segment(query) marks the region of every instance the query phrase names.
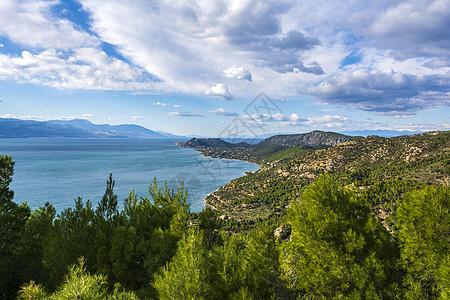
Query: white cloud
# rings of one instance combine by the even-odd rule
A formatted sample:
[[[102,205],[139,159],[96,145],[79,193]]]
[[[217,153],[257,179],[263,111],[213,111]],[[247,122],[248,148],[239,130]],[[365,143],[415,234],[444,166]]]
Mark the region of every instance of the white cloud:
[[[335,77],[329,78],[318,85],[319,86],[309,88],[309,93],[318,97],[327,103],[348,106],[361,110],[372,111],[382,115],[387,115],[397,117],[408,117],[412,116],[419,110],[441,107],[450,105],[450,74],[441,75],[437,74],[420,76],[387,70],[381,71],[376,69],[371,71],[361,69],[351,72],[346,72]]]
[[[180,92],[218,97],[227,100],[256,96],[262,89],[278,99],[307,92],[315,95],[325,102],[392,116],[411,116],[422,109],[447,106],[450,51],[450,4],[447,0],[369,1],[253,1],[155,2],[139,0],[130,3],[119,0],[108,1],[108,5],[96,0],[80,0],[83,10],[89,17],[89,29],[66,18],[68,12],[54,12],[60,2],[56,0],[2,0],[0,4],[0,36],[23,50],[21,55],[2,52],[0,56],[0,79],[31,83],[64,89],[101,89],[130,91],[134,94],[147,94],[157,92]],[[395,75],[359,74],[392,68]],[[119,55],[109,55],[100,47],[108,42]],[[364,85],[364,79],[371,84]]]
[[[229,68],[223,71],[223,72],[227,78],[244,79],[250,81],[252,81],[252,76],[249,70],[245,69],[242,67],[233,66]]]
[[[347,125],[348,125],[349,119],[346,117],[341,116],[337,115],[323,115],[325,116],[313,117],[307,118],[307,120],[304,124],[312,127],[313,128],[341,128]]]
[[[260,126],[263,126],[265,122],[273,122],[278,123],[282,125],[298,125],[302,124],[308,120],[304,118],[301,118],[298,114],[294,113],[290,114],[291,115],[286,115],[282,113],[270,114],[254,113],[252,114],[242,116],[244,117],[242,118],[251,123],[254,123]]]
[[[169,112],[168,115],[172,116],[189,117],[204,117],[204,115],[202,114],[190,112],[185,112],[176,111],[172,112]]]
[[[23,115],[18,116],[11,114],[3,114],[5,115],[0,115],[0,118],[9,118],[13,119],[30,120],[35,120],[39,121],[48,120],[48,119],[42,116]]]
[[[154,102],[153,105],[156,106],[168,107],[169,106],[176,108],[182,107],[180,106],[182,105],[174,104],[172,106],[172,104],[164,102],[156,101],[158,102]]]
[[[108,57],[105,52],[92,48],[80,48],[74,50],[73,54],[67,58],[64,54],[55,50],[45,50],[36,54],[24,50],[20,56],[16,56],[0,54],[0,80],[14,80],[20,82],[34,83],[57,88],[72,89],[124,90],[147,89],[157,89],[158,84],[147,81],[141,70],[115,58]]]
[[[142,120],[146,119],[142,116],[131,116],[129,117],[132,121],[136,121]]]
[[[397,131],[414,132],[422,132],[438,130],[449,130],[450,128],[450,124],[443,123],[439,124],[429,123],[409,123],[405,124],[386,124],[378,126],[373,130],[393,130]]]
[[[87,113],[87,114],[78,115],[64,116],[57,116],[53,118],[46,118],[46,120],[64,120],[64,121],[68,120],[83,119],[87,120],[92,118],[95,116],[92,114]]]
[[[207,111],[210,113],[218,115],[231,116],[237,116],[240,114],[230,111],[228,111],[222,108],[218,108],[213,110]]]
[[[270,124],[279,125],[284,128],[289,127],[296,128],[300,127],[306,130],[324,129],[325,130],[355,130],[360,123],[352,120],[345,116],[335,115],[325,115],[314,117],[302,117],[296,113],[286,114],[281,113],[273,114],[264,114],[256,113],[254,114],[242,116],[247,123],[253,127],[258,126],[262,128]]]
[[[5,36],[15,43],[34,47],[62,49],[67,50],[78,47],[92,47],[99,44],[99,39],[85,32],[75,29],[73,23],[66,19],[62,19],[52,16],[52,9],[59,1],[21,0],[2,0],[0,3],[0,34]]]
[[[251,91],[246,84],[223,82],[251,96],[267,86],[266,75],[271,74],[273,85],[279,87],[279,82],[287,82],[291,72],[305,72],[321,74],[320,63],[312,59],[302,61],[302,53],[312,49],[320,42],[304,30],[284,29],[281,20],[293,5],[287,2],[276,2],[268,1],[198,2],[194,3],[181,1],[152,3],[139,0],[132,5],[116,0],[109,1],[108,6],[92,0],[82,0],[83,8],[91,12],[92,22],[92,29],[102,40],[114,45],[124,57],[165,81],[169,85],[183,92],[197,93],[207,90],[212,79],[219,82],[232,76],[242,77],[247,83],[251,75],[254,81],[254,72],[258,73],[258,81]],[[237,70],[229,70],[229,65],[240,66],[252,63],[252,73],[247,75],[245,68],[242,74]],[[297,90],[299,78],[309,78],[305,76],[297,76]],[[278,77],[275,83],[273,76]]]
[[[66,116],[46,117],[42,116],[24,115],[19,115],[19,116],[11,114],[3,114],[5,115],[0,115],[0,118],[9,118],[25,120],[47,121],[50,120],[65,120],[86,119],[90,119],[94,117],[94,115],[92,114],[86,114],[78,115]]]
[[[228,87],[222,83],[217,83],[217,84],[204,92],[205,95],[215,97],[221,98],[225,100],[231,100],[234,98],[233,97],[229,92]]]

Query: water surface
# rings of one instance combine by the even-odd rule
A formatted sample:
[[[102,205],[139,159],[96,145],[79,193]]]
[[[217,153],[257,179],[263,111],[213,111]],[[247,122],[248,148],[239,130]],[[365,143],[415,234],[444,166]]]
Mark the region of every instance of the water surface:
[[[163,186],[166,180],[172,189],[184,182],[189,194],[188,200],[191,204],[191,211],[199,211],[204,208],[203,200],[207,195],[233,179],[242,176],[244,171],[254,171],[258,169],[257,165],[241,161],[208,158],[191,149],[185,149],[174,145],[175,140],[135,139],[0,139],[0,153],[12,155],[15,163],[13,180],[11,186],[15,194],[14,200],[18,203],[26,201],[33,210],[48,201],[54,205],[58,212],[74,205],[74,199],[81,197],[85,200],[90,199],[95,206],[104,194],[108,176],[111,172],[115,181],[115,192],[118,196],[120,205],[133,189],[140,196],[147,196],[149,183],[156,177],[159,185]]]

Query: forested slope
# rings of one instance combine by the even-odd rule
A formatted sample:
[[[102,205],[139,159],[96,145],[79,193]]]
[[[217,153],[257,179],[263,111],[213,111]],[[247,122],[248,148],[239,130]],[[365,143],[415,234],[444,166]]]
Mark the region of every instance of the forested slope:
[[[353,189],[368,199],[374,210],[378,211],[383,218],[389,215],[398,201],[406,191],[433,184],[437,185],[450,186],[450,132],[446,132],[432,132],[410,136],[401,136],[393,138],[384,138],[376,136],[350,141],[328,148],[319,150],[298,152],[298,156],[287,159],[282,157],[277,161],[262,164],[262,168],[257,172],[234,180],[221,188],[207,198],[207,203],[219,211],[221,215],[226,215],[233,230],[239,230],[264,219],[271,219],[283,214],[291,202],[299,199],[304,188],[314,181],[321,174],[331,174],[339,184]],[[236,222],[236,218],[243,221]]]

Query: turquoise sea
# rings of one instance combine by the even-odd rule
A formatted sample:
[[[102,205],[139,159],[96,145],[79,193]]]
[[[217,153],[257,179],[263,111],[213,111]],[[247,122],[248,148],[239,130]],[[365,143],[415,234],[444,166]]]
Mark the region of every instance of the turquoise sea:
[[[15,194],[14,199],[18,204],[26,200],[33,210],[48,202],[52,203],[58,212],[74,205],[74,200],[78,197],[82,197],[84,201],[90,199],[94,206],[103,196],[109,174],[112,173],[115,184],[115,192],[118,196],[120,206],[132,189],[141,197],[147,196],[149,183],[156,177],[159,186],[163,186],[166,181],[171,189],[184,182],[189,194],[188,200],[191,204],[191,211],[201,211],[204,207],[203,198],[231,180],[243,176],[245,172],[250,172],[259,169],[257,165],[243,161],[216,159],[205,157],[192,149],[184,149],[175,145],[176,140],[150,139],[0,139],[0,154],[12,155],[15,163],[13,179],[11,187]]]

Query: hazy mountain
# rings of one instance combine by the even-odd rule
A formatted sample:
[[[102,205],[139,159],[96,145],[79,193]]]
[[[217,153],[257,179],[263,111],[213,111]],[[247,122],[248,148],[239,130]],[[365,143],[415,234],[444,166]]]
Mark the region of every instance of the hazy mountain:
[[[91,138],[96,137],[95,134],[89,132],[72,126],[56,124],[50,124],[46,122],[33,121],[29,120],[7,119],[0,118],[0,138],[28,138],[32,137],[53,138],[53,137],[58,138],[64,137],[71,138]]]
[[[46,138],[135,138],[183,138],[183,137],[170,134],[157,132],[138,125],[130,124],[119,125],[99,124],[94,124],[86,120],[79,119],[66,121],[57,120],[45,121],[37,121],[13,119],[0,119],[0,138],[27,138],[31,137]]]
[[[422,131],[405,131],[385,130],[362,130],[358,131],[349,131],[341,132],[344,134],[354,136],[362,136],[366,137],[367,136],[374,135],[382,137],[394,137],[406,135],[412,135],[420,133],[422,133]]]

